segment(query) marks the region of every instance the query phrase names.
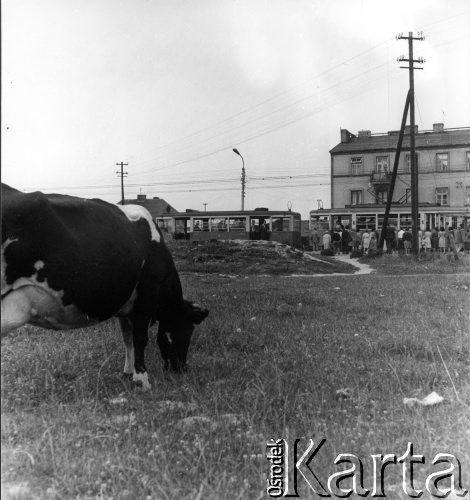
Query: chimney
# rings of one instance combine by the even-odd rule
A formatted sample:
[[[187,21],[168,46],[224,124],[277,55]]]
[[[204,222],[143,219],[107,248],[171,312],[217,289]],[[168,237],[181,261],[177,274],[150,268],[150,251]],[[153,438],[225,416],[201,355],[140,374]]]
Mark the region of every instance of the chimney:
[[[345,129],[340,129],[341,135],[341,143],[348,143],[352,140],[350,139],[355,137],[355,136]]]
[[[442,123],[436,123],[434,124],[433,125],[433,132],[435,133],[444,132],[444,124]]]
[[[360,130],[358,133],[358,137],[361,138],[366,138],[371,136],[371,131],[369,130]]]
[[[139,194],[137,195],[137,199],[138,201],[142,201],[146,200],[146,194]]]

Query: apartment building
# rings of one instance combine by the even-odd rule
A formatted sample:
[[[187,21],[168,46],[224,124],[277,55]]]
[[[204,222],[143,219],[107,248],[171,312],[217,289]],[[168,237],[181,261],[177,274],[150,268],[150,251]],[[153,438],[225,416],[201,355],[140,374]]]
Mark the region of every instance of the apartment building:
[[[311,224],[328,223],[330,228],[337,221],[359,229],[381,227],[385,210],[399,135],[399,130],[375,135],[368,130],[362,130],[355,135],[342,128],[340,143],[330,150],[331,160],[331,209],[311,210]],[[415,126],[415,149],[418,168],[418,197],[421,228],[462,224],[470,232],[470,127],[445,129],[443,123],[435,123],[432,130],[420,131]],[[411,227],[411,179],[410,130],[409,125],[405,131],[393,196],[389,223],[397,227]]]

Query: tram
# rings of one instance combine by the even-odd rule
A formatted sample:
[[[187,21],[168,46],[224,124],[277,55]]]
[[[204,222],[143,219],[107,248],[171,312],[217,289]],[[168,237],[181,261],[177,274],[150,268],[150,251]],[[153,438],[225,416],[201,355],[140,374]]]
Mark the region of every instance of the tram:
[[[184,212],[163,215],[156,218],[157,224],[161,230],[176,239],[186,239],[191,241],[244,239],[245,240],[269,240],[297,247],[301,247],[301,217],[300,213],[289,211],[275,211],[264,208],[258,208],[254,210],[234,211],[200,211],[188,210]]]

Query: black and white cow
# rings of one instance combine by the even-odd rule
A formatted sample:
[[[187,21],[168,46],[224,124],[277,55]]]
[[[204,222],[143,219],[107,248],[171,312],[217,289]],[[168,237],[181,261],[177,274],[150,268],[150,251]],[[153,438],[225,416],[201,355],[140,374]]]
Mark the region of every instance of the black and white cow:
[[[144,360],[144,352],[148,339],[148,327],[159,320],[157,340],[166,367],[178,371],[185,370],[187,354],[194,325],[202,322],[209,312],[183,299],[181,283],[172,258],[159,231],[147,210],[137,205],[116,206],[98,199],[84,199],[63,195],[37,192],[25,194],[2,183],[1,316],[1,331],[3,335],[26,323],[52,329],[65,329],[90,326],[117,315],[121,326],[126,350],[124,373],[133,374],[134,381],[141,382],[145,390],[150,388]]]

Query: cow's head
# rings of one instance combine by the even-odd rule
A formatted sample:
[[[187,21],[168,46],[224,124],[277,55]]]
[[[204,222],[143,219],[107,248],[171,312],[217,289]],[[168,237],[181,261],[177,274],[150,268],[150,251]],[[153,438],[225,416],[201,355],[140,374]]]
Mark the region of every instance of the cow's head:
[[[158,337],[158,343],[160,350],[166,369],[170,368],[174,371],[179,372],[186,370],[186,360],[192,334],[194,329],[194,325],[200,324],[210,312],[188,301],[184,301],[182,310],[171,318],[162,319],[159,323]]]

